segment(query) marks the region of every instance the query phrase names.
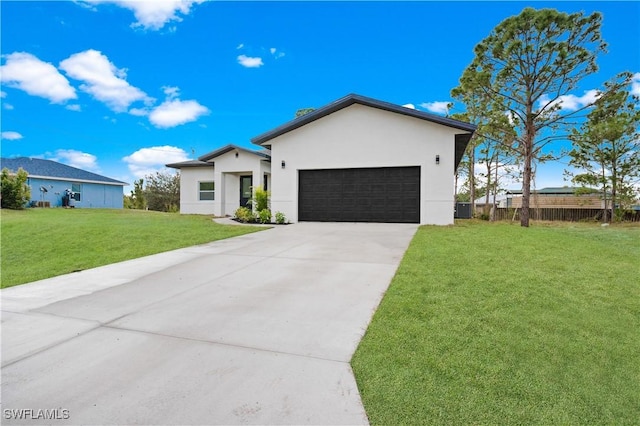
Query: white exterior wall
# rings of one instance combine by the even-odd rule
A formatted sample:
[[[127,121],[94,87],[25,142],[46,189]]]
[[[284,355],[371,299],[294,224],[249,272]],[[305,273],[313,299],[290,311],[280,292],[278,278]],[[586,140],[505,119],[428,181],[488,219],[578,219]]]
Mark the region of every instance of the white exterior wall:
[[[199,201],[199,182],[204,181],[210,181],[214,180],[214,169],[211,167],[202,167],[192,168],[194,167],[182,168],[180,171],[180,213],[185,214],[215,214],[215,201]],[[218,187],[215,183],[215,199],[218,200]]]
[[[421,187],[420,224],[452,225],[454,218],[454,177],[455,135],[463,131],[427,121],[358,104],[354,104],[271,140],[272,174],[271,203],[273,212],[282,211],[290,222],[298,222],[298,171],[308,169],[325,169],[381,167],[421,166]],[[440,164],[435,164],[436,154],[440,156]],[[280,168],[283,160],[286,164],[285,169]]]
[[[240,204],[240,175],[253,175],[253,186],[262,185],[264,174],[270,175],[270,163],[260,156],[241,150],[232,150],[213,159],[215,167],[186,167],[181,169],[181,181],[180,211],[184,214],[209,214],[218,216],[233,215]],[[215,194],[213,201],[199,201],[199,181],[214,181]]]

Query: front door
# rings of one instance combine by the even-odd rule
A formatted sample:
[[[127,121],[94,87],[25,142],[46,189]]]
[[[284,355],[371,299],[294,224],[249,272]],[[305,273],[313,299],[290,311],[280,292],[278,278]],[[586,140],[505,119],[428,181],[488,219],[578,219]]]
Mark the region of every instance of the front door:
[[[252,197],[252,176],[240,176],[240,207],[251,207],[248,204]]]

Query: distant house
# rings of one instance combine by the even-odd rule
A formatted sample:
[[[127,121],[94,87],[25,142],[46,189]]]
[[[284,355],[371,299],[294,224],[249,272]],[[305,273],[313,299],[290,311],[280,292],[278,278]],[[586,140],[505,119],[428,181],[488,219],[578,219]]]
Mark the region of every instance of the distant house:
[[[484,206],[489,206],[489,208],[493,207],[494,201],[494,195],[490,195],[488,199],[488,204],[486,196],[481,197],[476,199],[474,203],[476,209],[481,209],[486,207]],[[502,208],[507,207],[507,202],[508,198],[507,194],[499,194],[495,197],[495,201],[498,208]]]
[[[591,188],[559,187],[550,187],[531,191],[530,204],[530,208],[550,208],[573,209],[600,209],[604,208],[604,203],[602,194],[599,190]],[[506,207],[515,208],[522,208],[522,191],[507,191],[507,203]]]
[[[31,189],[31,204],[40,206],[55,207],[63,206],[63,200],[65,195],[71,191],[73,199],[72,203],[75,207],[84,208],[123,208],[123,187],[128,184],[123,182],[73,167],[49,160],[24,157],[18,158],[0,158],[0,168],[6,168],[15,173],[20,167],[29,174],[27,183]]]

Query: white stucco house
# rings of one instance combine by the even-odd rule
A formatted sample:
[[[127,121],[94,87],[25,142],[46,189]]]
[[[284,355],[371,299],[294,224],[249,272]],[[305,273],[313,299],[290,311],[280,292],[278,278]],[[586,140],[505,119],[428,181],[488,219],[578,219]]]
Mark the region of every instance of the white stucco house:
[[[195,160],[166,165],[181,170],[181,213],[196,214],[231,215],[251,197],[251,186],[260,185],[271,191],[271,210],[283,212],[290,222],[307,221],[392,222],[446,225],[454,222],[454,173],[475,129],[474,125],[358,95],[352,94],[256,137],[250,141],[261,148],[255,150],[229,145],[208,153]]]

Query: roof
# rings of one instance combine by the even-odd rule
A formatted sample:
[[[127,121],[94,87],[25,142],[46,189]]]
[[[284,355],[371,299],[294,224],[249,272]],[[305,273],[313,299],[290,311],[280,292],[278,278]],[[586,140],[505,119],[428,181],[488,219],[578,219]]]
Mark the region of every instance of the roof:
[[[424,112],[394,104],[355,94],[350,94],[325,106],[303,115],[276,128],[251,139],[251,142],[258,145],[264,145],[271,140],[277,137],[324,117],[354,104],[358,104],[396,113],[424,120],[460,130],[468,133],[463,135],[456,135],[455,141],[456,147],[456,159],[455,163],[456,169],[462,157],[472,135],[478,126],[465,122]]]
[[[251,142],[258,145],[262,145],[274,138],[310,123],[318,119],[357,103],[363,105],[421,119],[472,133],[476,130],[477,126],[457,120],[428,113],[363,96],[356,94],[350,94],[346,96],[318,109],[303,115],[276,128],[251,139]]]
[[[25,157],[20,157],[16,158],[0,158],[0,168],[6,168],[16,173],[20,167],[29,173],[29,177],[95,183],[99,183],[111,185],[128,185],[127,183],[113,179],[87,171],[63,164],[50,160]]]
[[[531,192],[532,194],[555,195],[572,195],[576,194],[581,195],[592,193],[600,193],[599,189],[584,187],[549,187],[538,190],[532,190]],[[523,190],[510,190],[506,193],[517,195],[521,195]]]
[[[166,164],[166,167],[175,168],[177,169],[195,167],[213,167],[214,164],[212,162],[208,162],[197,160],[190,160],[188,161]]]
[[[260,156],[266,159],[270,159],[270,155],[264,151],[256,151],[245,148],[233,144],[229,144],[225,146],[198,157],[198,160],[203,161],[208,161],[224,154],[230,151],[235,150],[241,151]]]
[[[224,154],[231,151],[236,150],[245,152],[256,155],[270,161],[269,151],[265,150],[261,151],[256,151],[248,149],[232,144],[227,145],[217,149],[201,156],[196,160],[190,160],[182,162],[167,164],[165,166],[178,169],[184,168],[207,167],[213,167],[215,162],[209,161]]]

